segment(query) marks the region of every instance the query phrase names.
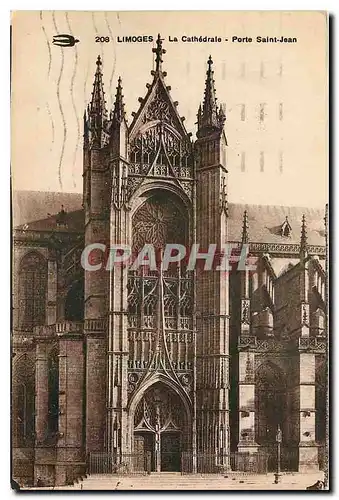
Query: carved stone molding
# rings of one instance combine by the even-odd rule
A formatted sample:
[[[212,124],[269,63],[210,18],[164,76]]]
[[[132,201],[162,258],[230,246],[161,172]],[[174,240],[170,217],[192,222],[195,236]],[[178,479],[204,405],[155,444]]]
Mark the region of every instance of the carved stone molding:
[[[241,304],[242,302],[242,307],[241,320],[242,324],[249,324],[250,322],[250,300],[248,299],[242,299]]]
[[[238,339],[238,349],[241,350],[245,350],[249,348],[251,349],[255,349],[257,344],[257,340],[255,336],[240,336]]]
[[[274,338],[269,338],[271,339],[257,339],[256,352],[280,352],[285,350],[289,348],[289,343],[287,342],[281,341]]]
[[[134,391],[138,383],[140,376],[141,375],[135,372],[130,372],[128,375],[128,392],[131,393]]]
[[[288,341],[284,341],[273,338],[259,339],[253,336],[240,336],[238,339],[238,348],[240,351],[245,350],[250,350],[253,352],[263,353],[266,352],[281,352],[289,350],[294,346]]]
[[[276,255],[278,254],[286,255],[290,254],[295,255],[299,255],[300,249],[300,244],[278,243],[267,243],[249,242],[249,251],[255,253],[257,252],[262,253],[268,253]],[[308,245],[308,251],[309,255],[325,255],[326,251],[325,246],[315,245]],[[241,242],[233,241],[229,243],[237,243],[239,250],[241,247]]]
[[[325,338],[309,337],[300,337],[298,340],[298,345],[299,351],[306,352],[304,351],[312,352],[325,353],[326,351],[326,344],[327,340]]]
[[[102,318],[98,319],[86,319],[84,323],[84,327],[85,331],[93,333],[97,332],[99,333],[104,332],[106,331],[107,323],[106,319],[100,319]]]

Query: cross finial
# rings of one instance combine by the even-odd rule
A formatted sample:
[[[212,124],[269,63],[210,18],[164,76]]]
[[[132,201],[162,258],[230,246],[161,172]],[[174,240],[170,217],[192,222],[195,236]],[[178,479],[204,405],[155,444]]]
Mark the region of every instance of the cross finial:
[[[101,66],[102,64],[101,57],[102,56],[98,55],[97,60],[96,62],[97,66]]]
[[[159,33],[156,42],[157,47],[152,49],[152,52],[156,54],[156,60],[155,58],[156,64],[156,71],[159,72],[161,71],[161,65],[163,61],[162,59],[162,55],[166,53],[166,50],[162,48],[162,43],[163,39],[161,37]]]
[[[208,69],[211,70],[211,66],[213,65],[213,61],[211,55],[210,55],[207,62],[209,67]]]

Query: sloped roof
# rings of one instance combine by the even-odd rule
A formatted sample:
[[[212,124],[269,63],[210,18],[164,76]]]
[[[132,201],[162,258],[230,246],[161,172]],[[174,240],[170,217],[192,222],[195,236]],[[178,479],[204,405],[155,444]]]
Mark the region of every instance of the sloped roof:
[[[310,208],[263,205],[250,205],[229,203],[229,241],[241,241],[243,213],[247,209],[249,229],[249,242],[264,243],[300,244],[301,222],[302,214],[306,216],[308,245],[325,245],[325,231],[324,222],[325,210]],[[25,229],[40,231],[46,231],[58,229],[56,219],[62,204],[67,214],[67,227],[59,230],[74,232],[81,232],[84,228],[84,214],[82,208],[82,195],[77,193],[58,193],[23,191],[19,191],[13,194],[13,221],[19,221],[21,229],[26,223]],[[280,228],[287,216],[292,229],[289,237],[281,236]],[[49,212],[52,216],[39,218]]]
[[[229,241],[241,241],[242,222],[244,211],[247,210],[249,230],[249,242],[268,243],[300,244],[301,224],[302,215],[304,214],[306,219],[308,245],[325,245],[325,227],[324,222],[325,210],[313,208],[294,207],[267,205],[253,205],[237,204],[229,203]],[[286,219],[286,215],[292,229],[288,238],[281,235],[281,227]]]
[[[51,215],[47,218],[22,224],[15,228],[19,230],[37,231],[39,232],[43,231],[47,231],[73,233],[80,233],[84,231],[84,213],[83,209],[71,212],[66,212],[65,217],[65,224],[58,224],[58,214]]]
[[[82,194],[78,193],[64,193],[56,192],[34,191],[14,191],[12,197],[12,208],[13,226],[16,227],[30,222],[49,218],[48,214],[53,215],[59,213],[62,204],[66,212],[71,212],[83,209],[82,208]]]

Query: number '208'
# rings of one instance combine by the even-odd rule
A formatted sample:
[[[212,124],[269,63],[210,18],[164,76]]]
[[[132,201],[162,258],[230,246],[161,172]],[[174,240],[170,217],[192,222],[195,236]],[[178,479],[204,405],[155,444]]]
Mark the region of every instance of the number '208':
[[[95,38],[95,42],[103,43],[104,42],[109,42],[110,40],[109,36],[104,36],[106,37],[101,36],[100,38],[100,36],[96,36]]]

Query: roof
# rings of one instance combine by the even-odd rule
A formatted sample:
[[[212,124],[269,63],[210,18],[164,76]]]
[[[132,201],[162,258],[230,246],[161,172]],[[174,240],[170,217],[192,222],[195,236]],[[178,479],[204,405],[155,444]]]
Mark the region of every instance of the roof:
[[[59,213],[62,204],[66,212],[71,212],[83,209],[82,208],[82,194],[78,193],[64,193],[56,192],[34,191],[14,191],[12,197],[12,206],[13,226],[15,227],[34,221],[47,218],[49,214],[53,215]]]
[[[65,212],[65,224],[58,223],[59,214],[52,215],[47,218],[22,224],[22,225],[15,227],[19,230],[21,229],[27,231],[35,231],[39,232],[46,231],[57,231],[69,233],[80,233],[84,231],[84,213],[83,209],[72,212]]]
[[[310,208],[263,205],[250,205],[229,203],[229,241],[241,241],[243,214],[246,209],[248,217],[248,223],[249,241],[259,243],[275,243],[300,244],[302,214],[306,219],[308,245],[325,245],[325,229],[324,222],[325,210]],[[82,208],[82,195],[77,193],[57,193],[25,191],[19,191],[13,194],[14,220],[20,221],[20,228],[39,231],[48,231],[57,228],[56,218],[62,204],[67,214],[67,227],[61,230],[72,232],[81,232],[84,228],[84,214]],[[292,230],[288,237],[281,235],[281,227],[287,218]],[[44,215],[48,212],[54,215],[38,219],[40,215]],[[23,228],[24,223],[29,225]]]
[[[250,205],[229,203],[229,241],[237,241],[241,240],[243,214],[246,209],[248,217],[248,230],[250,242],[265,243],[275,243],[300,244],[301,226],[302,215],[305,214],[307,234],[307,241],[309,245],[325,245],[325,225],[324,221],[325,213],[325,207],[323,210],[314,208],[280,206],[268,205]],[[291,228],[291,231],[288,237],[281,235],[281,227],[287,218]]]

